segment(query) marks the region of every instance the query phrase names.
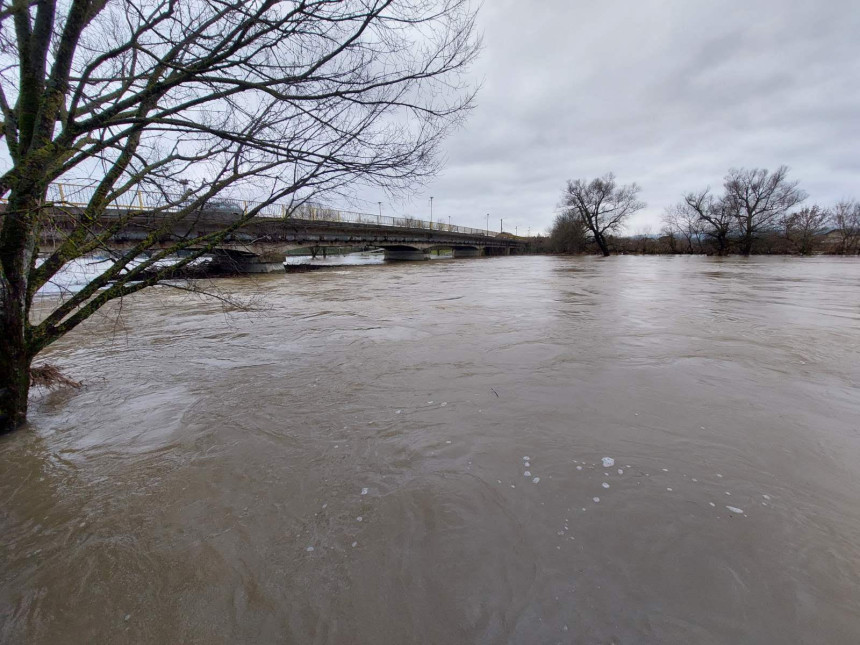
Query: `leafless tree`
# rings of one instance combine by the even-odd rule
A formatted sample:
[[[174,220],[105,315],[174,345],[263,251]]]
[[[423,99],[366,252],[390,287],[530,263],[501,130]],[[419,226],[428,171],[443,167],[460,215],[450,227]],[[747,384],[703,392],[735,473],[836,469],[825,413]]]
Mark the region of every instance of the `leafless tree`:
[[[662,219],[664,233],[672,236],[673,240],[681,240],[680,249],[677,241],[673,242],[674,246],[673,252],[678,251],[689,254],[702,252],[703,221],[697,210],[685,201],[667,208]]]
[[[695,214],[698,218],[703,234],[712,239],[716,246],[718,255],[727,255],[729,247],[729,238],[734,229],[735,219],[731,211],[727,208],[724,200],[714,197],[709,188],[698,192],[692,192],[685,195],[683,199],[683,208]]]
[[[839,238],[839,244],[838,253],[847,255],[860,253],[860,202],[852,201],[841,201],[833,207],[831,222]]]
[[[0,239],[0,433],[25,421],[31,361],[38,353],[109,302],[161,282],[212,249],[275,201],[297,204],[328,191],[344,190],[356,180],[397,190],[435,171],[437,144],[470,107],[473,94],[461,74],[476,55],[475,16],[469,0],[223,0],[1,0],[0,11],[0,112],[9,161],[0,168],[0,197],[5,203]],[[70,261],[100,249],[138,213],[114,207],[146,188],[162,196],[147,207],[152,230],[117,254],[108,269],[38,322],[29,319],[34,295]],[[162,241],[174,235],[175,225],[221,196],[256,200],[252,206],[212,233],[192,239],[181,236],[167,249]],[[50,188],[58,182],[85,184],[83,203],[63,215],[72,224],[42,262],[37,262],[43,233],[60,211]],[[181,249],[189,253],[168,267],[163,258]],[[156,242],[163,243],[146,260],[139,259]]]
[[[568,211],[566,211],[556,216],[550,235],[549,243],[552,250],[558,253],[566,253],[570,254],[584,252],[587,242],[586,231],[581,219],[576,215]]]
[[[827,210],[814,205],[783,216],[782,223],[785,237],[801,255],[810,255],[814,250],[816,238],[825,228],[831,216]]]
[[[788,181],[788,167],[781,166],[772,173],[765,169],[731,169],[725,179],[724,184],[725,194],[722,201],[737,222],[739,237],[739,247],[742,255],[750,255],[754,241],[761,231],[776,227],[789,210],[806,199],[807,195],[804,191],[798,188],[798,181]]]
[[[584,180],[568,181],[562,200],[562,206],[573,216],[578,217],[590,234],[604,256],[610,255],[607,234],[621,229],[626,219],[632,214],[644,208],[646,204],[636,198],[641,188],[635,184],[619,186],[611,172],[603,177],[590,181]]]

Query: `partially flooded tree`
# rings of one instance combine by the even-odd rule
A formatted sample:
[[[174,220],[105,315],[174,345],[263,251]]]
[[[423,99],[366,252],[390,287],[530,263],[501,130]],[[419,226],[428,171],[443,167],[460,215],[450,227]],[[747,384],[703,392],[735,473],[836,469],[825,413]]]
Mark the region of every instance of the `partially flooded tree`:
[[[756,237],[762,232],[776,227],[789,210],[806,199],[807,195],[804,191],[798,188],[798,181],[788,181],[788,167],[782,166],[772,173],[764,169],[731,169],[725,179],[724,185],[725,193],[722,199],[723,204],[735,219],[738,228],[740,252],[744,255],[749,255]]]
[[[610,253],[606,235],[620,230],[629,216],[645,207],[645,203],[636,199],[640,189],[636,184],[619,186],[611,172],[603,177],[590,181],[584,180],[568,181],[562,200],[562,205],[571,216],[579,219],[605,257]]]
[[[800,255],[810,255],[814,250],[817,236],[823,232],[830,217],[830,212],[815,205],[784,216],[782,223],[785,237],[792,245]]]
[[[689,254],[702,252],[703,220],[697,211],[685,201],[667,208],[662,219],[664,235],[669,238],[671,252],[680,252]]]
[[[732,212],[726,205],[725,201],[712,195],[709,188],[701,191],[688,193],[684,196],[681,208],[688,212],[691,217],[697,218],[703,234],[711,239],[716,247],[717,255],[727,255],[729,248],[729,238],[734,229],[735,219]]]
[[[586,234],[586,230],[579,216],[569,211],[566,211],[557,215],[554,221],[552,229],[550,233],[550,246],[554,252],[571,254],[584,252],[587,243]]]
[[[837,253],[845,255],[851,255],[860,253],[860,202],[854,201],[841,201],[833,207],[831,221],[839,241]]]
[[[468,0],[187,0],[3,0],[0,10],[0,111],[8,157],[0,171],[0,198],[4,203],[0,242],[0,432],[10,430],[25,421],[32,358],[107,303],[168,279],[277,201],[296,204],[327,191],[341,190],[358,180],[396,190],[436,170],[436,145],[470,106],[472,94],[460,75],[477,53],[473,11]],[[160,197],[146,204],[150,229],[111,257],[107,269],[37,322],[30,318],[34,295],[72,260],[108,248],[111,238],[140,212],[126,206],[139,191],[151,191]],[[254,202],[216,230],[194,238],[176,234],[176,224],[225,196]],[[64,212],[52,189],[59,183],[79,185],[78,205]],[[69,225],[47,254],[42,252],[44,235],[61,215]],[[168,265],[164,258],[183,250],[181,260]]]

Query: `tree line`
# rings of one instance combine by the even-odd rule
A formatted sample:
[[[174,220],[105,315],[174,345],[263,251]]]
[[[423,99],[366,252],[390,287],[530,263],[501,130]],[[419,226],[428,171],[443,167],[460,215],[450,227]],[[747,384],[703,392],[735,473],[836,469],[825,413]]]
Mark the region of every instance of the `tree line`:
[[[619,185],[612,172],[598,179],[568,181],[561,200],[561,211],[554,221],[549,240],[550,250],[562,253],[598,252],[606,256],[613,252],[727,255],[731,253],[750,255],[755,253],[808,255],[819,252],[846,255],[860,254],[860,201],[844,200],[829,207],[804,204],[809,195],[800,188],[798,180],[790,180],[786,165],[775,170],[734,168],[727,172],[720,193],[709,188],[684,194],[680,200],[665,210],[659,235],[653,235],[648,231],[632,236],[620,236],[621,231],[631,215],[646,206],[637,198],[641,188],[636,184]]]

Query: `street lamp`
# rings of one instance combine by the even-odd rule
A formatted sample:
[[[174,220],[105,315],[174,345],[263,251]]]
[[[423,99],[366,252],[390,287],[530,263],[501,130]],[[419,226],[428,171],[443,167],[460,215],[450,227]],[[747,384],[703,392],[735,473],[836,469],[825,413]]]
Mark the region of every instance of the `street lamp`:
[[[380,200],[378,203],[379,208],[378,225],[382,224],[381,223],[381,215],[382,217],[381,206],[382,202]]]
[[[434,197],[430,195],[430,228],[432,231],[433,215],[433,201]]]
[[[500,233],[503,233],[503,218],[500,218]]]
[[[489,235],[489,220],[490,214],[488,213],[486,217],[487,218],[486,223],[486,234]]]
[[[448,219],[448,227],[449,233],[451,230],[451,217],[449,214]]]

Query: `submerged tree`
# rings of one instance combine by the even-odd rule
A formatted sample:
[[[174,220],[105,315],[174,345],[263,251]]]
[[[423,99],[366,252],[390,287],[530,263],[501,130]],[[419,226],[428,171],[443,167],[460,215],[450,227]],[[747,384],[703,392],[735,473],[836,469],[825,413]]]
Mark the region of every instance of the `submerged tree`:
[[[815,205],[784,216],[782,223],[785,237],[794,247],[800,255],[810,255],[814,251],[816,238],[825,228],[830,218],[830,212]]]
[[[735,219],[723,200],[712,195],[709,188],[698,192],[692,192],[685,195],[681,204],[677,208],[694,215],[698,220],[702,233],[713,241],[716,246],[717,254],[722,256],[727,254],[729,249],[729,238],[734,229]]]
[[[579,253],[585,250],[587,241],[586,236],[586,230],[579,216],[574,214],[569,211],[566,211],[557,215],[554,221],[552,229],[550,233],[550,246],[553,251],[559,253]]]
[[[722,199],[722,204],[734,218],[738,228],[740,252],[744,255],[749,255],[756,237],[762,232],[776,227],[789,210],[806,199],[807,195],[804,191],[798,188],[798,181],[788,181],[788,167],[782,166],[772,173],[764,169],[731,169],[725,179],[724,185],[725,193]]]
[[[437,144],[468,110],[473,95],[460,74],[477,54],[473,11],[468,0],[187,0],[40,0],[36,2],[4,0],[0,9],[0,110],[9,159],[0,173],[0,196],[5,202],[0,239],[0,430],[9,431],[26,420],[30,365],[37,354],[107,303],[168,279],[277,201],[296,203],[360,180],[394,190],[435,171]],[[144,189],[160,196],[146,204],[151,230],[113,256],[108,268],[37,322],[29,318],[34,295],[70,261],[103,248],[139,211],[117,208]],[[224,195],[255,201],[217,230],[197,238],[175,237],[175,224]],[[82,185],[78,206],[63,213],[52,187],[60,183]],[[44,232],[64,216],[63,237],[39,258]],[[183,250],[182,260],[166,266],[165,256]],[[157,248],[146,260],[140,255],[149,248]]]
[[[620,230],[629,216],[645,207],[645,203],[636,199],[640,189],[636,184],[619,186],[611,172],[603,177],[589,181],[585,180],[568,181],[562,200],[562,205],[571,216],[578,218],[590,234],[604,256],[608,256],[610,252],[606,234]]]
[[[841,201],[833,207],[831,222],[839,239],[838,253],[845,255],[860,253],[860,202],[853,201]]]
[[[703,221],[698,211],[685,201],[668,208],[662,217],[663,229],[663,234],[669,239],[670,251],[674,253],[679,252],[691,254],[702,251]]]

